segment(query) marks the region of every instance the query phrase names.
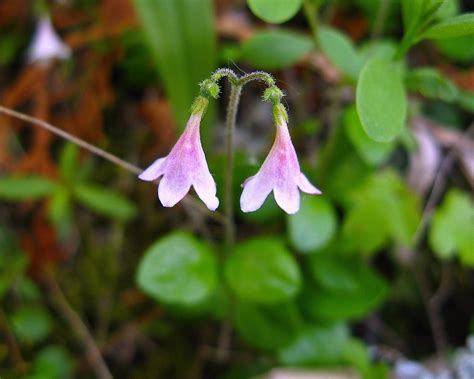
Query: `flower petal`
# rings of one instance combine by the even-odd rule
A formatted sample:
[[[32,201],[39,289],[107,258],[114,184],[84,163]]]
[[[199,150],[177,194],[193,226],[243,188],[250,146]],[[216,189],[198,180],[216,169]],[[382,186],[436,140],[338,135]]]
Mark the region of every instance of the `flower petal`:
[[[299,210],[300,204],[300,194],[297,186],[294,182],[290,181],[286,181],[274,187],[274,193],[275,199],[277,203],[286,213],[290,214],[294,214]]]
[[[300,173],[298,177],[298,181],[297,182],[298,186],[301,190],[302,191],[309,194],[322,194],[322,192],[311,183],[303,173]]]
[[[196,173],[193,183],[194,188],[197,194],[200,198],[206,205],[211,211],[215,211],[219,205],[219,201],[216,195],[217,190],[215,182],[206,165],[205,167],[204,167]]]
[[[271,191],[272,189],[272,181],[268,178],[261,172],[257,173],[258,174],[247,179],[244,183],[244,188],[240,200],[241,210],[244,212],[250,212],[255,211],[260,208]]]
[[[176,173],[171,173],[164,176],[159,184],[158,191],[158,196],[161,202],[164,207],[172,207],[183,198],[189,191],[191,184],[191,178],[187,175]]]
[[[164,165],[166,158],[165,156],[164,158],[160,158],[158,159],[154,162],[139,175],[139,179],[146,181],[152,181],[156,179],[164,173]]]

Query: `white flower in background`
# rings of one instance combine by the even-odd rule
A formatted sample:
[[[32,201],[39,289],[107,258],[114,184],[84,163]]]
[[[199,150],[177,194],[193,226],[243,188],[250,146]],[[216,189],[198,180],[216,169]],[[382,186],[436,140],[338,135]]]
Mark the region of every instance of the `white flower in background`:
[[[71,54],[71,49],[60,38],[54,29],[49,16],[46,15],[41,17],[38,21],[34,36],[28,50],[27,57],[29,63],[47,63],[54,59],[66,60]]]

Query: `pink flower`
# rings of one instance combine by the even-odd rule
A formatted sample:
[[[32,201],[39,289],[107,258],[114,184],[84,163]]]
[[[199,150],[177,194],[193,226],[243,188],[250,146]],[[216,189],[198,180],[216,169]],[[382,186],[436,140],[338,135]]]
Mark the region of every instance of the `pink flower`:
[[[286,121],[286,112],[281,104],[274,107],[275,119],[277,128],[275,141],[266,159],[257,174],[247,179],[243,185],[244,189],[240,201],[242,212],[251,212],[260,208],[272,189],[277,203],[283,210],[289,214],[295,213],[299,210],[300,202],[300,197],[299,190],[311,194],[321,194],[321,191],[311,184],[304,174],[301,172],[296,153],[290,137]]]
[[[29,63],[39,62],[42,63],[46,63],[53,59],[66,59],[71,55],[71,50],[59,37],[54,29],[49,16],[44,16],[39,19],[34,36],[27,53]]]
[[[200,135],[200,123],[203,113],[202,109],[197,113],[192,114],[183,133],[171,151],[167,156],[157,160],[138,176],[139,178],[146,181],[153,181],[163,176],[159,184],[158,191],[158,196],[163,206],[168,207],[172,207],[184,197],[189,191],[191,186],[193,186],[197,194],[210,210],[214,211],[219,206],[219,201],[216,196],[216,184],[209,170],[201,144]]]

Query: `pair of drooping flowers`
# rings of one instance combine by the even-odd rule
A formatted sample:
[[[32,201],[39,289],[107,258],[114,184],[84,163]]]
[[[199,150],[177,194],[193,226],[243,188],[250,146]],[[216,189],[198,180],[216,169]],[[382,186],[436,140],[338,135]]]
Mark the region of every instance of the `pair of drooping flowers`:
[[[175,145],[167,156],[158,159],[139,175],[140,180],[153,181],[162,176],[158,189],[158,196],[163,206],[172,207],[184,197],[193,185],[197,194],[210,210],[214,211],[219,206],[219,201],[216,195],[216,184],[209,170],[201,144],[200,135],[200,122],[209,101],[200,95],[194,103],[191,116],[184,131]],[[272,106],[276,130],[276,138],[270,151],[259,171],[243,183],[243,190],[240,200],[242,212],[252,212],[260,208],[269,194],[273,190],[276,202],[288,214],[296,213],[299,209],[300,203],[300,195],[299,190],[311,194],[322,194],[319,190],[312,184],[300,170],[298,159],[287,126],[287,114],[284,107],[280,102]]]

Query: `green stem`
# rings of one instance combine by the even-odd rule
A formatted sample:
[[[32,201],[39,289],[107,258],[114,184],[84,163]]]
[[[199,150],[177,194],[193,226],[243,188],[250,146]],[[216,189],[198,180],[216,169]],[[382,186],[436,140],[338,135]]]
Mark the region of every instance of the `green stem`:
[[[317,14],[317,6],[313,3],[308,0],[303,1],[303,8],[306,19],[309,25],[317,44],[317,31],[318,27]]]
[[[227,157],[224,176],[224,202],[226,223],[225,224],[225,243],[227,248],[232,248],[235,242],[235,226],[234,219],[233,196],[233,171],[234,165],[233,142],[233,138],[236,122],[236,117],[242,89],[242,85],[232,83],[231,87],[231,91],[227,108],[226,123],[226,155]]]

